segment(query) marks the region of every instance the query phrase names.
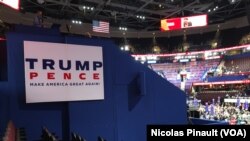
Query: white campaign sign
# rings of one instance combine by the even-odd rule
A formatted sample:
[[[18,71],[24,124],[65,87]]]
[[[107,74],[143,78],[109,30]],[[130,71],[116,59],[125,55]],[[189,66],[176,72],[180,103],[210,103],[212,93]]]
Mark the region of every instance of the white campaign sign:
[[[0,0],[0,3],[2,3],[7,5],[13,8],[18,10],[19,8],[19,1],[21,0]]]
[[[65,101],[95,100],[99,100],[104,99],[104,85],[103,66],[103,62],[102,47],[96,46],[75,45],[71,44],[49,43],[44,42],[40,42],[24,41],[24,54],[25,76],[26,98],[26,103],[46,102]]]

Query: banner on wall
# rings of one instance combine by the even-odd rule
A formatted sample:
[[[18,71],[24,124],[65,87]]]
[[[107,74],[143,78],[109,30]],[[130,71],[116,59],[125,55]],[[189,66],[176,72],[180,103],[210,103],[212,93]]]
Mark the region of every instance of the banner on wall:
[[[52,43],[42,42],[24,41],[24,55],[25,75],[26,103],[48,102],[65,101],[97,100],[101,100],[104,99],[104,85],[103,66],[103,62],[102,47],[98,46],[94,46],[78,45],[68,44]]]
[[[166,31],[182,29],[187,28],[197,27],[206,26],[207,24],[207,15],[199,15],[195,16],[185,17],[178,18],[166,19],[162,19],[161,22],[161,31]]]

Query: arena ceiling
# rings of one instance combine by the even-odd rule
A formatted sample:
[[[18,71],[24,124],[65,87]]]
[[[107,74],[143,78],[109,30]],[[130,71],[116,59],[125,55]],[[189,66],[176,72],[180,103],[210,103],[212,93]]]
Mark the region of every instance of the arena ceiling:
[[[90,23],[94,20],[102,20],[110,22],[111,26],[116,27],[125,27],[132,28],[138,30],[146,31],[159,30],[160,19],[194,15],[201,14],[208,14],[209,24],[220,23],[224,22],[230,19],[246,15],[246,11],[249,4],[249,0],[21,0],[21,10],[24,12],[30,12],[35,13],[39,9],[43,10],[45,15],[46,16],[58,19],[73,20],[80,20],[86,23]]]

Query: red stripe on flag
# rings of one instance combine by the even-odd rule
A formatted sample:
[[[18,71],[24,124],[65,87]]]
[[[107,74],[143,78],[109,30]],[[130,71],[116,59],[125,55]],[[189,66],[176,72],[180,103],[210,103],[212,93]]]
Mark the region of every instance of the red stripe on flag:
[[[109,24],[110,23],[106,22],[99,21],[99,26],[93,25],[93,31],[96,32],[109,33]]]

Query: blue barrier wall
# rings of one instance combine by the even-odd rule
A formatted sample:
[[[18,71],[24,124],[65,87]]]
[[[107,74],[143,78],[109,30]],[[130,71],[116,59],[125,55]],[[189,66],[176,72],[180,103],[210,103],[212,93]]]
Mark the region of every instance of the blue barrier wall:
[[[10,113],[9,110],[9,96],[8,91],[9,91],[8,87],[8,83],[6,82],[0,82],[0,135],[2,135],[5,131],[5,129],[7,126],[8,121],[10,117],[9,114]]]
[[[71,132],[75,132],[89,140],[97,140],[97,136],[101,136],[110,141],[123,141],[127,140],[131,141],[146,140],[146,124],[187,124],[185,94],[173,85],[162,78],[145,66],[137,62],[129,55],[121,51],[115,46],[111,40],[105,39],[89,39],[81,37],[65,36],[52,32],[48,29],[43,29],[42,34],[37,34],[40,32],[34,32],[39,30],[25,27],[25,32],[20,26],[16,32],[12,32],[7,35],[8,59],[8,81],[5,85],[0,83],[1,100],[10,99],[1,105],[0,113],[6,113],[5,119],[0,122],[5,122],[9,119],[13,120],[17,127],[25,127],[27,132],[28,140],[36,140],[40,138],[41,132],[41,127],[45,126],[61,138],[68,141]],[[73,102],[39,103],[33,104],[25,104],[25,98],[24,75],[23,48],[23,40],[77,44],[103,46],[104,71],[105,93],[105,100]]]
[[[226,81],[230,81],[243,80],[248,79],[248,75],[227,75],[223,76],[218,76],[208,77],[208,82],[213,82]]]
[[[25,104],[25,91],[24,76],[23,41],[25,40],[38,41],[64,43],[64,38],[59,36],[49,35],[51,34],[45,35],[41,35],[32,33],[12,32],[7,35],[8,60],[8,89],[7,93],[10,98],[9,108],[10,114],[10,119],[13,120],[17,127],[25,127],[27,131],[28,139],[31,140],[39,139],[41,134],[41,127],[44,126],[48,127],[48,129],[54,132],[61,137],[63,136],[62,120],[63,115],[62,115],[64,108],[63,103],[53,103],[31,104]]]
[[[210,120],[202,119],[194,118],[190,118],[191,122],[191,124],[196,125],[229,125],[229,122],[223,121]]]
[[[246,58],[250,57],[250,52],[248,52],[244,53],[235,55],[231,55],[225,56],[226,61],[227,60],[231,60],[236,59]]]

